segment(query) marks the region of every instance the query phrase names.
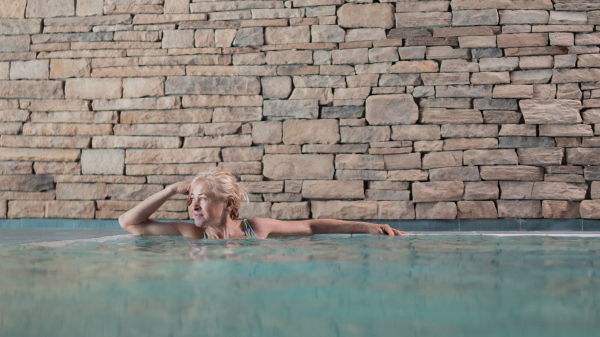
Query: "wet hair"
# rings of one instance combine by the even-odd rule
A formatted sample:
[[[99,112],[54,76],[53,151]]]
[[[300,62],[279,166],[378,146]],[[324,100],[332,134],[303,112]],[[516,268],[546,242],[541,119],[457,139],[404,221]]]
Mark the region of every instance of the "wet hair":
[[[218,169],[214,169],[200,173],[194,177],[191,184],[190,191],[199,183],[204,182],[206,191],[209,198],[218,200],[224,202],[230,199],[233,201],[233,208],[230,214],[231,218],[235,219],[239,217],[239,209],[240,211],[242,201],[248,202],[248,194],[246,190],[237,183],[235,177],[228,172]]]

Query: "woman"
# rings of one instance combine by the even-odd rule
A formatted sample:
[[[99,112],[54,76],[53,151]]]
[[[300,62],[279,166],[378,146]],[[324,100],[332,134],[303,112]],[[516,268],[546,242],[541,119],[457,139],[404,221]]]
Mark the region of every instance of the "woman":
[[[236,182],[234,177],[229,173],[217,170],[198,174],[192,181],[185,181],[169,185],[163,190],[151,196],[135,207],[118,218],[121,227],[133,234],[149,236],[156,235],[179,236],[196,239],[260,238],[288,236],[306,236],[314,234],[337,233],[361,233],[385,235],[404,235],[409,233],[393,229],[388,225],[382,225],[359,222],[323,219],[315,219],[296,221],[282,221],[266,218],[238,219],[242,200],[247,200],[246,193]],[[184,194],[188,195],[187,203],[194,216],[194,224],[183,222],[160,222],[148,219],[162,204],[175,194]]]

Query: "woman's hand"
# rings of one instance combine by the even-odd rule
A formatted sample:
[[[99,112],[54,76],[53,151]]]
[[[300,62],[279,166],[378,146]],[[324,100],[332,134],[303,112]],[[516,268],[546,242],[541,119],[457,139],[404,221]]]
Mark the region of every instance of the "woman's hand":
[[[409,234],[408,232],[400,231],[390,227],[387,223],[382,225],[377,225],[378,227],[378,233],[379,235],[383,235],[396,236],[394,235],[404,236]]]
[[[171,185],[169,185],[169,187],[173,193],[178,194],[185,194],[185,195],[189,194],[189,192],[191,185],[192,180],[185,180],[187,181],[183,181],[175,183]]]

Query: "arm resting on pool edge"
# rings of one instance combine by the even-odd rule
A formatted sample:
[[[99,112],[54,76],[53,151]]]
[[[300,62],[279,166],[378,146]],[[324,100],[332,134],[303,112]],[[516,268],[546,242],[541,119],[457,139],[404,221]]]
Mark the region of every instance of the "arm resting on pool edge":
[[[182,222],[161,222],[148,219],[156,211],[171,197],[176,194],[187,194],[191,181],[186,181],[167,186],[164,190],[160,191],[149,197],[133,208],[120,216],[118,219],[120,226],[132,234],[150,236],[160,235],[171,236],[180,236],[193,237],[194,235],[192,226],[188,223]]]
[[[266,237],[293,236],[307,236],[317,234],[364,234],[387,235],[392,236],[409,234],[406,232],[402,232],[392,228],[386,224],[373,224],[365,222],[348,221],[329,219],[313,219],[298,221],[282,221],[274,219],[260,218],[249,219],[251,227],[256,228],[255,231],[261,232]]]

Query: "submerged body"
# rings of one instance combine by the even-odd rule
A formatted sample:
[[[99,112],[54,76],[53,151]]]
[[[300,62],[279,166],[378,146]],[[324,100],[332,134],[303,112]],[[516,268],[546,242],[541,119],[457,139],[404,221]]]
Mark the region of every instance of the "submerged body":
[[[358,233],[388,235],[404,235],[408,233],[393,229],[388,225],[373,224],[362,222],[346,221],[327,219],[313,219],[297,221],[283,221],[267,218],[238,219],[241,202],[244,198],[244,193],[231,174],[221,171],[212,171],[198,175],[193,181],[184,181],[167,186],[164,190],[154,194],[132,209],[119,217],[119,222],[122,228],[134,234],[141,235],[153,235],[182,236],[194,239],[208,238],[213,239],[246,238],[248,233],[247,226],[257,238],[264,239],[268,237],[301,236],[330,233],[345,234],[353,234]],[[194,223],[180,222],[160,222],[148,219],[154,212],[171,197],[177,194],[188,195],[187,204],[194,218]]]

